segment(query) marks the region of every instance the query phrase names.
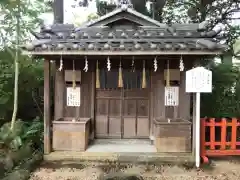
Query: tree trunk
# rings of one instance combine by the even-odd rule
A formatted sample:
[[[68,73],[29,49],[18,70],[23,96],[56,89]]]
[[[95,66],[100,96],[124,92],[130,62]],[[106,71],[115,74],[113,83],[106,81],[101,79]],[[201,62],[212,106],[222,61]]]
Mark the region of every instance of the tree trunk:
[[[16,120],[18,107],[18,86],[19,70],[19,47],[20,25],[20,0],[18,0],[17,9],[18,9],[17,11],[16,20],[17,18],[16,29],[16,48],[15,65],[15,72],[14,89],[14,104],[12,117],[11,126],[11,130],[15,129],[14,128],[14,125]]]

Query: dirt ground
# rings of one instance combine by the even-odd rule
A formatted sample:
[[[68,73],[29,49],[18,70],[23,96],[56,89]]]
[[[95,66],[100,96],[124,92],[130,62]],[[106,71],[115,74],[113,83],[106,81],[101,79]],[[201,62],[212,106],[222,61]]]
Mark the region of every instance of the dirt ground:
[[[114,164],[110,165],[92,164],[70,164],[66,162],[61,164],[58,163],[54,164],[48,164],[44,163],[36,171],[32,173],[30,180],[102,180],[103,175],[107,180],[106,176],[116,175],[121,176],[125,175],[136,174],[142,177],[142,179],[151,180],[214,180],[236,180],[240,179],[240,161],[226,160],[217,160],[219,161],[214,161],[209,165],[197,170],[197,169],[187,166],[183,166],[161,165],[157,166],[153,165],[118,165]],[[128,179],[126,178],[120,178],[123,179]]]

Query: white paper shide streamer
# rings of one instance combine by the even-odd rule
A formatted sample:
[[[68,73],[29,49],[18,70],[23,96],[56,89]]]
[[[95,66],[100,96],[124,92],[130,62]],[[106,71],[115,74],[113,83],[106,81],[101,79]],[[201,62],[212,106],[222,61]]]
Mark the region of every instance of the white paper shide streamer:
[[[135,72],[135,64],[134,57],[133,55],[131,67],[132,67],[132,72]]]
[[[58,70],[61,71],[62,71],[63,67],[63,63],[62,54],[60,60],[60,65]]]
[[[85,66],[83,70],[86,72],[88,71],[88,61],[86,56],[85,59]]]
[[[109,56],[107,59],[107,70],[110,71],[111,69],[111,64]]]
[[[175,86],[168,86],[170,87],[165,87],[165,106],[178,106],[179,104],[179,87]]]
[[[154,72],[156,72],[158,68],[157,56],[156,58],[155,56],[154,63]]]
[[[181,56],[179,64],[179,67],[180,71],[184,71],[184,65],[182,56]]]

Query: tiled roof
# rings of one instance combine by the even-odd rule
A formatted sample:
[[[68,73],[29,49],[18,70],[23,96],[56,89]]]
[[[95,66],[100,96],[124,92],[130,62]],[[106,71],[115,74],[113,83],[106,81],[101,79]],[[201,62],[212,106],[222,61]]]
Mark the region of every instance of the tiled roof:
[[[54,25],[49,28],[42,29],[40,33],[35,33],[36,40],[22,48],[25,50],[38,52],[45,51],[59,51],[63,50],[68,51],[138,51],[163,51],[176,51],[180,50],[183,51],[202,50],[209,51],[218,50],[222,50],[226,47],[220,44],[214,39],[219,32],[211,31],[207,32],[192,28],[189,29],[187,25],[177,25],[165,28],[151,27],[139,27],[135,29],[128,29],[124,27],[116,29],[112,29],[109,27],[87,27],[76,30],[73,25]]]

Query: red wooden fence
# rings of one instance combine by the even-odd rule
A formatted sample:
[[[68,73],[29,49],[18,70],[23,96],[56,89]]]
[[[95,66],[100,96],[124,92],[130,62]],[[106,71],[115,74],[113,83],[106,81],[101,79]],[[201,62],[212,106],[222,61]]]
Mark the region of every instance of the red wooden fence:
[[[213,156],[217,156],[236,155],[240,155],[240,123],[239,119],[235,118],[223,118],[219,119],[215,118],[202,118],[201,121],[201,156],[204,160],[208,157]]]

